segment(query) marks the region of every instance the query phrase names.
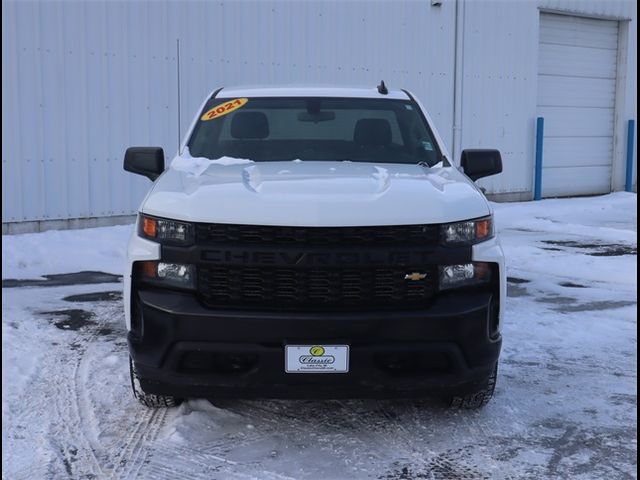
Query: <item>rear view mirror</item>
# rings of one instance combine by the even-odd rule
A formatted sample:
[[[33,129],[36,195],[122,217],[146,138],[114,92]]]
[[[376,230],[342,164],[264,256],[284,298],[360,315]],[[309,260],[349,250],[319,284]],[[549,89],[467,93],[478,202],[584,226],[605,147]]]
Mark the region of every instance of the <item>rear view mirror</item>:
[[[312,122],[316,123],[326,121],[330,121],[335,119],[335,112],[331,111],[320,111],[316,112],[302,112],[298,114],[298,120],[302,122]]]
[[[465,174],[474,181],[481,178],[497,174],[502,172],[502,163],[500,151],[493,149],[467,149],[462,152],[461,157],[461,166]]]
[[[131,147],[126,150],[124,161],[124,170],[145,176],[153,181],[164,171],[164,153],[162,148],[158,147]]]

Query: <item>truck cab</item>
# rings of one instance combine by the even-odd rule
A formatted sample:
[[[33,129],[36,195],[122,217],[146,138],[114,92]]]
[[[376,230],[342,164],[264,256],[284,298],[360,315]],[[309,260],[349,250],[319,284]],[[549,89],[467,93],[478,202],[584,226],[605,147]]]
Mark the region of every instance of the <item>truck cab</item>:
[[[465,150],[456,167],[423,105],[408,91],[387,89],[383,83],[376,88],[301,87],[219,88],[209,95],[197,113],[178,152],[167,168],[161,147],[130,147],[125,154],[124,169],[154,181],[140,208],[128,248],[124,303],[134,395],[148,407],[170,407],[187,398],[266,398],[415,397],[439,394],[454,407],[479,408],[488,402],[495,389],[506,289],[503,252],[496,236],[491,207],[474,181],[503,170],[498,150]]]

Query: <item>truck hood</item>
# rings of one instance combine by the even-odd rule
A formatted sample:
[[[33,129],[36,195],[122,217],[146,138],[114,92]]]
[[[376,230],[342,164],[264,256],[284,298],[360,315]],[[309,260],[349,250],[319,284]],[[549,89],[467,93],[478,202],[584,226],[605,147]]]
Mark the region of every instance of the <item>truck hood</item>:
[[[141,212],[156,216],[197,222],[267,225],[308,226],[365,226],[433,223],[443,223],[485,216],[490,213],[490,207],[479,189],[454,167],[428,167],[401,164],[307,161],[262,162],[238,161],[215,162],[177,157],[169,168],[159,178],[143,203]],[[183,168],[187,160],[193,160],[198,168]]]

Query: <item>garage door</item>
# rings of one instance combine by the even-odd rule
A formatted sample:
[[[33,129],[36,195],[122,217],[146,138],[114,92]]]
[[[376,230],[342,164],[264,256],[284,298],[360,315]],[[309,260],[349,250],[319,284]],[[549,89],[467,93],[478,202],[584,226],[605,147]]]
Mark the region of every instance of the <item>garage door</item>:
[[[614,115],[618,22],[552,14],[542,13],[540,20],[539,67],[538,76],[538,115],[544,117],[545,124],[542,192],[544,196],[557,196],[604,193],[611,191],[611,175],[613,156]]]

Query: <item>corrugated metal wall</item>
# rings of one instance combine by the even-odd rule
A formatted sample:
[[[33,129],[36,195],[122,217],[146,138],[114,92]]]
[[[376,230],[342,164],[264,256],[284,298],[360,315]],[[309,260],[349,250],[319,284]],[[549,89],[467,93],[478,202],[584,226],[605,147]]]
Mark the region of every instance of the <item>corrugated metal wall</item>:
[[[3,90],[3,222],[105,216],[129,214],[135,211],[149,185],[145,179],[123,174],[122,159],[125,148],[131,145],[159,144],[174,150],[177,143],[177,69],[175,37],[166,35],[168,18],[162,23],[150,13],[162,9],[162,5],[150,6],[136,3],[94,2],[3,2]]]
[[[461,130],[463,147],[498,148],[503,156],[504,174],[482,180],[480,184],[492,193],[530,192],[532,187],[534,131],[536,100],[535,94],[537,43],[537,10],[534,2],[505,1],[489,3],[470,1],[464,3],[464,44]]]
[[[454,19],[455,9],[451,2],[438,8],[423,0],[410,2],[277,2],[204,3],[187,9],[175,9],[175,18],[180,25],[182,88],[182,127],[187,126],[203,100],[203,93],[218,85],[303,83],[376,85],[383,78],[394,86],[411,89],[424,100],[447,142],[451,139],[453,96]],[[188,28],[202,23],[205,18],[205,28]]]
[[[612,189],[619,190],[624,188],[627,120],[636,118],[637,76],[637,2],[629,0],[498,0],[485,2],[463,1],[464,36],[462,106],[463,110],[461,125],[463,147],[495,147],[502,151],[504,163],[504,174],[480,180],[479,184],[493,194],[525,192],[524,198],[531,198],[534,164],[540,12],[551,11],[597,18],[619,19],[623,34],[618,63],[625,68],[619,72],[620,80],[617,91],[614,164],[613,168]],[[638,175],[634,171],[634,185]]]
[[[134,213],[149,185],[146,179],[122,172],[122,155],[130,145],[162,145],[170,159],[177,149],[180,125],[183,135],[204,96],[218,85],[298,83],[376,84],[382,77],[392,86],[411,89],[424,101],[447,144],[452,147],[454,87],[456,1],[446,0],[438,7],[427,0],[407,2],[259,2],[187,2],[167,1],[145,2],[2,2],[3,74],[3,222],[111,216]],[[530,192],[532,183],[539,5],[529,1],[463,2],[464,36],[462,107],[462,147],[498,147],[504,152],[505,173],[482,183],[491,192]],[[546,0],[540,6],[551,9],[572,9],[598,15],[636,18],[636,6],[631,1],[581,0],[574,2]],[[621,117],[635,118],[635,20],[627,28],[630,64],[625,86],[628,92]],[[618,167],[616,178],[625,176]]]

